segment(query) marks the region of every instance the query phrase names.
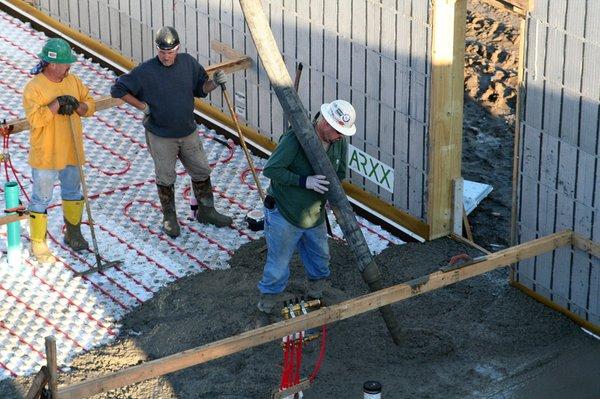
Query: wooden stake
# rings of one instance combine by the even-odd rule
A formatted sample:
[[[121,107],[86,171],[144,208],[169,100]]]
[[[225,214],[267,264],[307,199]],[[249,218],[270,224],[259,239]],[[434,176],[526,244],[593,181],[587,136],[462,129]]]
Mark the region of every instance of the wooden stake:
[[[36,399],[40,398],[43,389],[48,381],[48,370],[47,366],[42,366],[34,378],[32,384],[25,397],[25,399]]]
[[[336,173],[296,92],[262,7],[261,0],[239,0],[248,27],[255,44],[263,66],[277,95],[279,101],[292,126],[293,130],[315,173],[326,176],[330,184],[327,198],[346,239],[355,256],[358,268],[364,280],[368,285],[371,291],[381,290],[384,286],[379,268],[374,260]],[[390,307],[385,307],[380,310],[394,343],[399,344],[401,340],[399,325]]]
[[[488,255],[476,263],[444,272],[440,271],[394,286],[328,307],[324,307],[308,314],[287,320],[188,350],[86,381],[77,383],[59,390],[60,399],[80,399],[200,364],[270,342],[298,331],[309,329],[341,320],[456,283],[513,263],[517,261],[534,257],[571,243],[572,231],[563,231]]]
[[[59,399],[58,393],[57,386],[58,377],[57,364],[57,358],[56,341],[53,336],[45,337],[45,345],[47,362],[48,380],[48,384],[52,399]]]

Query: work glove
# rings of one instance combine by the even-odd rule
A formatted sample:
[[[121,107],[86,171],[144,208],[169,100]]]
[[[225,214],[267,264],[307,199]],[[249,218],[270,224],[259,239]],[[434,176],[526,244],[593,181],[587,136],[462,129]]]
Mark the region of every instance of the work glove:
[[[146,103],[144,103],[144,109],[143,107],[142,111],[145,116],[148,116],[150,113],[150,108],[148,104]]]
[[[312,190],[320,194],[323,194],[328,191],[328,187],[327,187],[330,183],[327,181],[325,176],[321,175],[313,175],[306,178],[305,188]]]
[[[227,80],[226,74],[221,70],[217,70],[213,75],[213,80],[217,85],[221,86],[225,84],[226,84]]]
[[[56,97],[59,104],[58,114],[70,116],[76,111],[79,106],[79,102],[74,96],[67,95]]]

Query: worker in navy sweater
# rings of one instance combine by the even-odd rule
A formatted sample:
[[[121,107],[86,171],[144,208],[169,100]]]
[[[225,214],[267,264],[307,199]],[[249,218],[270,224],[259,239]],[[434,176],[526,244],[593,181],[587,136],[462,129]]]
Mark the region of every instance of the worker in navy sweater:
[[[147,144],[155,165],[156,182],[163,213],[162,230],[171,237],[180,236],[180,229],[177,218],[174,196],[174,185],[176,178],[175,162],[179,159],[191,177],[193,193],[199,205],[196,217],[199,222],[212,224],[221,227],[229,226],[232,222],[231,218],[217,212],[214,206],[210,176],[211,172],[203,146],[196,131],[197,126],[193,116],[194,106],[194,97],[203,97],[227,81],[224,71],[216,71],[210,80],[207,72],[193,57],[185,53],[179,53],[180,41],[175,28],[166,26],[156,32],[155,41],[157,56],[140,64],[130,72],[119,77],[111,89],[112,97],[121,99],[144,113],[143,125],[146,131]]]

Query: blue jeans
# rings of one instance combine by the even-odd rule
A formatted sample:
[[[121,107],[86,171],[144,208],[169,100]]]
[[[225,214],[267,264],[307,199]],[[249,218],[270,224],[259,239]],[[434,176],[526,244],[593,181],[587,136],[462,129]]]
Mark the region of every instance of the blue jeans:
[[[70,165],[61,170],[38,169],[32,168],[33,187],[33,191],[28,209],[33,212],[44,213],[52,200],[54,185],[58,177],[60,182],[61,192],[61,198],[65,200],[82,200],[78,167]]]
[[[264,209],[265,215],[265,228],[264,232],[268,250],[262,278],[258,285],[260,292],[264,294],[276,294],[284,291],[290,274],[289,264],[295,250],[297,249],[305,269],[307,276],[310,280],[317,280],[326,278],[330,276],[329,261],[330,257],[325,223],[309,229],[303,229],[290,224],[279,212],[276,207],[272,209]]]

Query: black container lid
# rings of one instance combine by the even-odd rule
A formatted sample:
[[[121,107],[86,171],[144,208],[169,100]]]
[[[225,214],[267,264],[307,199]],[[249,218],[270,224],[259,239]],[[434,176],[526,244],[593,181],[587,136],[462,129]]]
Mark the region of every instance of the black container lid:
[[[364,383],[363,388],[363,392],[365,393],[374,394],[381,393],[382,387],[381,383],[380,383],[376,381],[368,381]]]

